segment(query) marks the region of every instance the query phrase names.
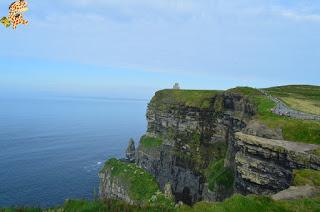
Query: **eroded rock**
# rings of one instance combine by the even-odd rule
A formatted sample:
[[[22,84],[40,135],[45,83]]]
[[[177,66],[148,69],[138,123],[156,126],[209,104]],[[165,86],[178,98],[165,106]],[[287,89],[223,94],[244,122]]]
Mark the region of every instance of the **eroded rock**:
[[[292,169],[298,169],[310,168],[313,169],[320,170],[320,157],[309,152],[319,148],[319,145],[307,144],[293,142],[281,140],[269,139],[248,135],[239,132],[235,134],[236,143],[235,141],[236,151],[235,159],[236,167],[236,183],[235,185],[238,192],[244,194],[273,194],[288,188],[291,184],[292,180]]]

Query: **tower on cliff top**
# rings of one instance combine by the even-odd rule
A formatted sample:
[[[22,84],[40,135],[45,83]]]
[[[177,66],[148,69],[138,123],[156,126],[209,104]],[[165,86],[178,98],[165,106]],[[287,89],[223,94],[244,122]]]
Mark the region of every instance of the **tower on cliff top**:
[[[180,87],[179,83],[175,83],[173,87],[173,89],[178,90],[180,89]]]

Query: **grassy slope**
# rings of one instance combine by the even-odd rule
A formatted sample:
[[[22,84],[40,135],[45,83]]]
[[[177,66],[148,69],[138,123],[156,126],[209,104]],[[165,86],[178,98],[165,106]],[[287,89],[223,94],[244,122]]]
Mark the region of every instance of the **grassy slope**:
[[[244,87],[237,88],[231,89],[228,91],[239,93],[246,95],[250,97],[257,107],[257,119],[268,126],[272,128],[281,128],[283,131],[284,139],[294,141],[308,143],[320,144],[320,121],[309,121],[297,120],[286,117],[279,116],[272,113],[271,110],[275,105],[273,102],[263,95],[257,90],[252,88]],[[300,93],[304,93],[301,90]]]
[[[296,85],[293,85],[289,86],[284,86],[274,87],[266,89],[270,94],[279,98],[286,103],[286,104],[295,109],[304,112],[316,114],[320,115],[320,86],[297,85]]]

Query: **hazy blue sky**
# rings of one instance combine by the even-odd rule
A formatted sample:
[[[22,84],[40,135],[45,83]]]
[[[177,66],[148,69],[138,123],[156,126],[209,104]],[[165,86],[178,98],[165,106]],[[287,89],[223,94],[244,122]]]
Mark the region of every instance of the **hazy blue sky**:
[[[29,0],[29,11],[24,15],[31,23],[27,26],[21,26],[15,31],[0,26],[0,94],[27,94],[34,93],[62,95],[79,95],[142,98],[149,98],[155,90],[172,86],[177,80],[183,88],[216,89],[223,89],[241,85],[260,87],[284,84],[320,84],[320,1],[310,0],[35,0]],[[0,16],[6,15],[8,6],[12,0],[1,0],[0,5]]]

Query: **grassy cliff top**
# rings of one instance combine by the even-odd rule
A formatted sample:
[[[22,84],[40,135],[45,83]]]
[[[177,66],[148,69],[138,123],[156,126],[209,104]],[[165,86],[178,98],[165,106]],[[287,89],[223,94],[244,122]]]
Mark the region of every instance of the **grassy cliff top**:
[[[181,90],[167,89],[163,90],[157,91],[154,97],[152,98],[151,103],[152,104],[160,105],[179,104],[192,107],[204,108],[208,108],[210,105],[210,100],[218,94],[223,92],[224,91],[210,90]]]

